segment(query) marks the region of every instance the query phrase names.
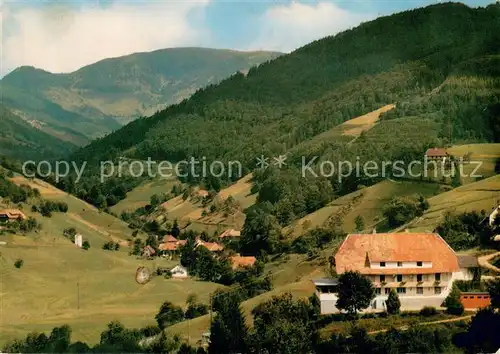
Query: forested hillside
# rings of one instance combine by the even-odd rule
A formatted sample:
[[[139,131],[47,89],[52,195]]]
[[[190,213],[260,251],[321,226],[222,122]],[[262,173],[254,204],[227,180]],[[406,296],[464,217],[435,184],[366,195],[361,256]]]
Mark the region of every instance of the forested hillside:
[[[446,90],[435,90],[457,71],[472,77],[490,77],[496,74],[493,70],[483,70],[481,65],[473,65],[499,52],[500,32],[500,5],[491,5],[486,8],[473,9],[461,4],[450,3],[409,11],[378,19],[337,35],[314,42],[292,53],[250,70],[248,75],[238,74],[216,86],[200,90],[194,96],[151,117],[138,120],[105,138],[93,143],[78,154],[79,158],[108,158],[112,155],[116,156],[133,147],[131,154],[135,157],[149,156],[159,159],[179,160],[191,156],[206,156],[210,159],[239,159],[251,168],[255,158],[263,152],[270,155],[283,153],[293,146],[342,122],[390,103],[405,102],[417,96],[435,95],[435,107],[428,107],[421,113],[428,114],[441,109],[441,114],[426,117],[442,124],[448,122],[459,127],[470,127],[457,136],[476,140],[489,140],[493,138],[487,114],[491,114],[492,105],[498,101],[497,91],[489,91],[486,98],[477,102],[467,96],[453,93],[457,84],[449,85]],[[440,107],[452,95],[457,101],[456,107],[461,114]],[[498,87],[498,82],[487,79],[487,85]],[[475,112],[472,122],[470,112]]]
[[[57,140],[48,134],[38,129],[10,111],[2,105],[0,105],[0,122],[2,127],[0,131],[0,155],[10,156],[17,159],[39,159],[55,157],[69,152],[76,149],[76,145],[68,142]]]
[[[147,118],[139,119],[102,139],[97,140],[74,155],[77,160],[95,161],[124,157],[175,161],[190,158],[225,161],[241,160],[246,173],[255,170],[257,157],[264,155],[269,157],[287,154],[287,168],[255,175],[253,192],[259,192],[258,201],[274,204],[273,214],[278,214],[277,205],[286,201],[288,214],[292,203],[293,214],[282,219],[290,221],[322,206],[330,199],[378,182],[380,177],[351,176],[338,183],[337,173],[329,178],[301,179],[299,168],[303,158],[317,158],[313,170],[322,161],[388,161],[421,159],[427,147],[470,142],[493,142],[499,139],[500,80],[498,73],[500,49],[500,3],[483,8],[470,8],[463,4],[446,3],[408,11],[374,20],[332,37],[324,38],[249,71],[247,75],[237,74],[217,85],[201,89],[189,99]],[[330,131],[343,122],[391,104],[397,108],[382,115],[380,123],[357,137]],[[205,188],[218,190],[221,184],[212,179],[187,178],[189,183],[203,183]],[[316,199],[313,206],[306,201]]]
[[[277,57],[281,53],[265,52],[239,52],[235,51],[198,48],[174,48],[145,53],[139,53],[117,58],[106,59],[68,74],[55,74],[31,67],[20,67],[4,77],[1,81],[0,91],[4,105],[27,120],[32,121],[41,130],[61,140],[67,140],[81,146],[118,128],[139,116],[149,115],[171,104],[179,102],[188,97],[198,89],[207,85],[216,83],[234,73],[241,71],[245,72],[253,66]]]

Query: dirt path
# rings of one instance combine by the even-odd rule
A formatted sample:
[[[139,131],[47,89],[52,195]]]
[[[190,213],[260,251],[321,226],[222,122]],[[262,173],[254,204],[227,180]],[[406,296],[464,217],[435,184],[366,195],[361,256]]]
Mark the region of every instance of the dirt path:
[[[466,315],[468,316],[463,316],[455,318],[441,320],[437,321],[425,322],[418,324],[418,326],[425,326],[443,323],[457,322],[459,321],[468,320],[472,318],[472,315]],[[383,330],[379,330],[368,332],[369,335],[372,335],[389,331],[389,329],[381,329]],[[397,328],[398,330],[402,330],[402,331],[410,329],[409,328],[409,326],[402,326]]]
[[[109,238],[114,242],[118,242],[121,246],[125,247],[129,245],[128,241],[126,241],[121,238],[114,235],[87,221],[82,218],[77,214],[73,213],[67,213],[67,215],[76,221],[81,223],[92,229],[97,232],[104,236]]]
[[[478,262],[481,267],[490,269],[491,270],[500,274],[500,268],[497,267],[491,264],[489,261],[494,258],[498,256],[500,256],[500,252],[496,252],[491,254],[479,257],[478,258]]]

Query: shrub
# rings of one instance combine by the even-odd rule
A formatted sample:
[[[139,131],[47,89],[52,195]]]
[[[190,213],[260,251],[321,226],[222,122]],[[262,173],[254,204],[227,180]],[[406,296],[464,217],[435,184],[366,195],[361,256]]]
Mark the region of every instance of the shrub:
[[[428,317],[436,315],[438,312],[435,307],[428,306],[424,306],[420,311],[420,315],[426,317]]]
[[[89,241],[85,240],[87,241],[85,241],[82,243],[82,247],[84,250],[88,250],[90,248],[90,244]]]
[[[204,304],[198,303],[190,303],[185,313],[185,318],[187,319],[191,319],[202,316],[206,314],[208,314],[208,306]]]
[[[14,264],[14,266],[18,269],[19,269],[23,266],[24,262],[22,259],[17,259]]]
[[[390,314],[395,314],[399,313],[401,305],[399,297],[396,292],[392,289],[391,288],[388,298],[386,302],[387,312]]]

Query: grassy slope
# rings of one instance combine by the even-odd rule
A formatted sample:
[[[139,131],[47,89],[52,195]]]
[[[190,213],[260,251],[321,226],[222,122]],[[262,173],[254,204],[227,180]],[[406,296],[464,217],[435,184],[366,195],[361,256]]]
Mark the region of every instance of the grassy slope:
[[[328,220],[332,216],[338,213],[342,213],[343,227],[345,232],[352,232],[355,228],[354,220],[358,215],[363,217],[366,229],[376,226],[383,218],[382,213],[384,205],[390,201],[394,196],[406,196],[419,193],[428,197],[438,193],[441,187],[438,184],[422,182],[384,180],[373,186],[348,194],[333,201],[328,205],[298,220],[285,229],[285,233],[294,238],[305,232],[304,223],[309,224],[306,230],[311,228],[323,226]]]
[[[438,195],[429,199],[430,207],[422,217],[415,220],[409,224],[409,228],[415,231],[432,231],[438,225],[446,211],[464,212],[474,210],[479,211],[483,210],[490,211],[493,207],[497,205],[500,198],[500,174],[477,182],[468,184]]]
[[[173,262],[163,260],[147,261],[137,259],[128,255],[128,247],[123,247],[118,253],[101,250],[101,245],[111,239],[118,241],[127,239],[131,233],[126,224],[107,214],[96,211],[93,207],[42,182],[37,181],[30,184],[40,189],[44,198],[68,202],[69,214],[54,213],[52,218],[45,218],[31,212],[28,207],[23,208],[26,214],[37,218],[42,224],[42,231],[25,236],[13,235],[0,237],[8,243],[0,248],[1,275],[0,304],[0,345],[9,339],[22,336],[33,330],[49,330],[56,325],[69,324],[73,329],[74,339],[96,343],[100,333],[111,320],[119,320],[128,326],[140,326],[153,323],[155,314],[162,302],[167,300],[182,306],[190,292],[197,293],[200,301],[207,302],[209,294],[220,285],[192,280],[181,281],[156,278],[144,286],[137,285],[134,278],[137,267],[174,266]],[[93,247],[88,251],[79,250],[61,235],[66,227],[75,227]],[[13,266],[15,259],[24,259],[24,266],[19,270]],[[80,309],[77,309],[77,281],[80,285]],[[29,184],[27,180],[17,177],[16,183]]]
[[[118,215],[124,211],[133,211],[150,203],[150,197],[156,194],[166,193],[170,192],[174,184],[179,183],[173,179],[158,179],[153,181],[148,181],[143,183],[131,191],[127,193],[127,197],[119,202],[119,203],[110,208],[113,212],[118,214]]]

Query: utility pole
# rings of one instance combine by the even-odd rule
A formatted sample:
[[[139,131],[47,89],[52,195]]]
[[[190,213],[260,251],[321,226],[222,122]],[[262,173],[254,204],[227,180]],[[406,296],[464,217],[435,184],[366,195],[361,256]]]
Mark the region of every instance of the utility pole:
[[[80,307],[80,292],[79,281],[77,277],[77,308],[79,311]]]

